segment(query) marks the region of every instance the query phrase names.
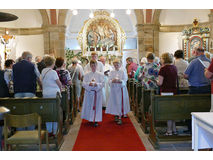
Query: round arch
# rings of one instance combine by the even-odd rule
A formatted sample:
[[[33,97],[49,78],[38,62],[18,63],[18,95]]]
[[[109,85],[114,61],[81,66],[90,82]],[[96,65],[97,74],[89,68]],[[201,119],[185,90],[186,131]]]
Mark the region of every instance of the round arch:
[[[43,25],[48,25],[49,23],[49,19],[46,9],[39,9],[39,11],[41,15],[43,23]]]
[[[61,25],[67,25],[66,22],[67,17],[68,19],[69,14],[69,10],[67,9],[60,9],[59,11],[58,20],[58,24]],[[144,24],[144,17],[143,10],[141,9],[134,9],[134,11],[136,18],[137,24]],[[42,14],[44,14],[43,12]]]
[[[137,24],[144,24],[144,17],[143,10],[141,9],[136,9],[134,10],[137,22]]]

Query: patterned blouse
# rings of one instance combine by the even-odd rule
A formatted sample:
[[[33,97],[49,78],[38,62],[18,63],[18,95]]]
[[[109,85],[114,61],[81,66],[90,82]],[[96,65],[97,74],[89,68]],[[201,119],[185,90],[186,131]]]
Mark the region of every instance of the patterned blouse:
[[[153,62],[154,63],[147,63],[141,67],[141,68],[138,78],[141,82],[144,88],[147,89],[154,89],[158,88],[156,81],[157,81],[158,73],[160,69],[160,65]]]
[[[60,70],[56,70],[56,71],[61,82],[63,87],[68,86],[69,86],[68,81],[72,80],[71,79],[69,72],[69,71],[62,69]]]

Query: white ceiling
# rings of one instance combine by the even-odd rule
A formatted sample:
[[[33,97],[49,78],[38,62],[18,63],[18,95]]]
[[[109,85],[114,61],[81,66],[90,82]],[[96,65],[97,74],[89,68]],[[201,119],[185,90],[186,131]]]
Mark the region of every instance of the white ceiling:
[[[89,19],[89,14],[90,14],[92,10],[86,9],[79,9],[77,15],[72,15],[72,13],[70,10],[68,13],[66,21],[67,29],[66,37],[69,39],[70,38],[76,38],[83,25],[85,20]],[[134,10],[131,10],[131,15],[127,15],[125,9],[116,9],[112,10],[107,10],[110,14],[113,10],[113,12],[115,15],[115,17],[113,18],[117,19],[123,29],[128,37],[136,37],[137,34],[136,29],[136,17],[134,13]],[[94,9],[93,12],[95,11]]]

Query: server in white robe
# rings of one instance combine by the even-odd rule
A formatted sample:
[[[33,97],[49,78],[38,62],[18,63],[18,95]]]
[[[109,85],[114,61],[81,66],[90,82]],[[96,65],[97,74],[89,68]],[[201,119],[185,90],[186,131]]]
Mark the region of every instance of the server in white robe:
[[[109,72],[113,70],[111,65],[107,64],[106,63],[106,59],[103,55],[102,57],[101,55],[100,60],[102,63],[104,67],[104,75],[105,85],[102,90],[103,94],[103,107],[106,108],[106,104],[108,100],[110,89],[108,81]]]
[[[104,73],[104,68],[102,63],[98,61],[97,60],[98,56],[96,52],[92,52],[91,55],[91,60],[93,60],[97,61],[97,64],[96,71],[103,73]],[[88,63],[84,68],[84,74],[85,74],[91,71],[90,63]]]
[[[107,104],[106,113],[113,114],[111,115],[116,115],[115,118],[115,120],[119,125],[123,123],[122,122],[121,117],[125,115],[129,112],[130,112],[130,107],[128,93],[126,85],[126,82],[128,78],[127,73],[121,68],[121,64],[118,58],[113,61],[114,69],[114,70],[110,72],[109,77],[110,93],[109,98]]]
[[[84,98],[83,102],[83,106],[81,116],[82,119],[85,119],[91,122],[94,122],[94,127],[98,126],[98,123],[96,122],[101,122],[102,120],[102,89],[104,86],[104,75],[101,73],[96,71],[97,63],[97,61],[93,60],[90,61],[90,66],[92,71],[88,73],[86,73],[84,77],[82,86],[85,88]]]

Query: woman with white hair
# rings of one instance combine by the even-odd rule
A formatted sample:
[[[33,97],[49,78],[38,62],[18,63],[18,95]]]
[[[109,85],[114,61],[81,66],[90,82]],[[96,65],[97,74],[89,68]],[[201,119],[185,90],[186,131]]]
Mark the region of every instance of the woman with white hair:
[[[142,59],[141,57],[140,65],[137,69],[135,74],[134,77],[136,81],[139,81],[138,78],[140,71],[143,65],[145,65],[147,63],[147,59],[148,58],[144,57]]]
[[[75,90],[77,98],[77,109],[79,113],[80,111],[80,103],[81,87],[81,77],[82,77],[80,69],[77,65],[78,63],[78,59],[76,58],[72,58],[72,65],[69,69],[69,71],[71,76],[71,80],[72,82],[75,86]]]

